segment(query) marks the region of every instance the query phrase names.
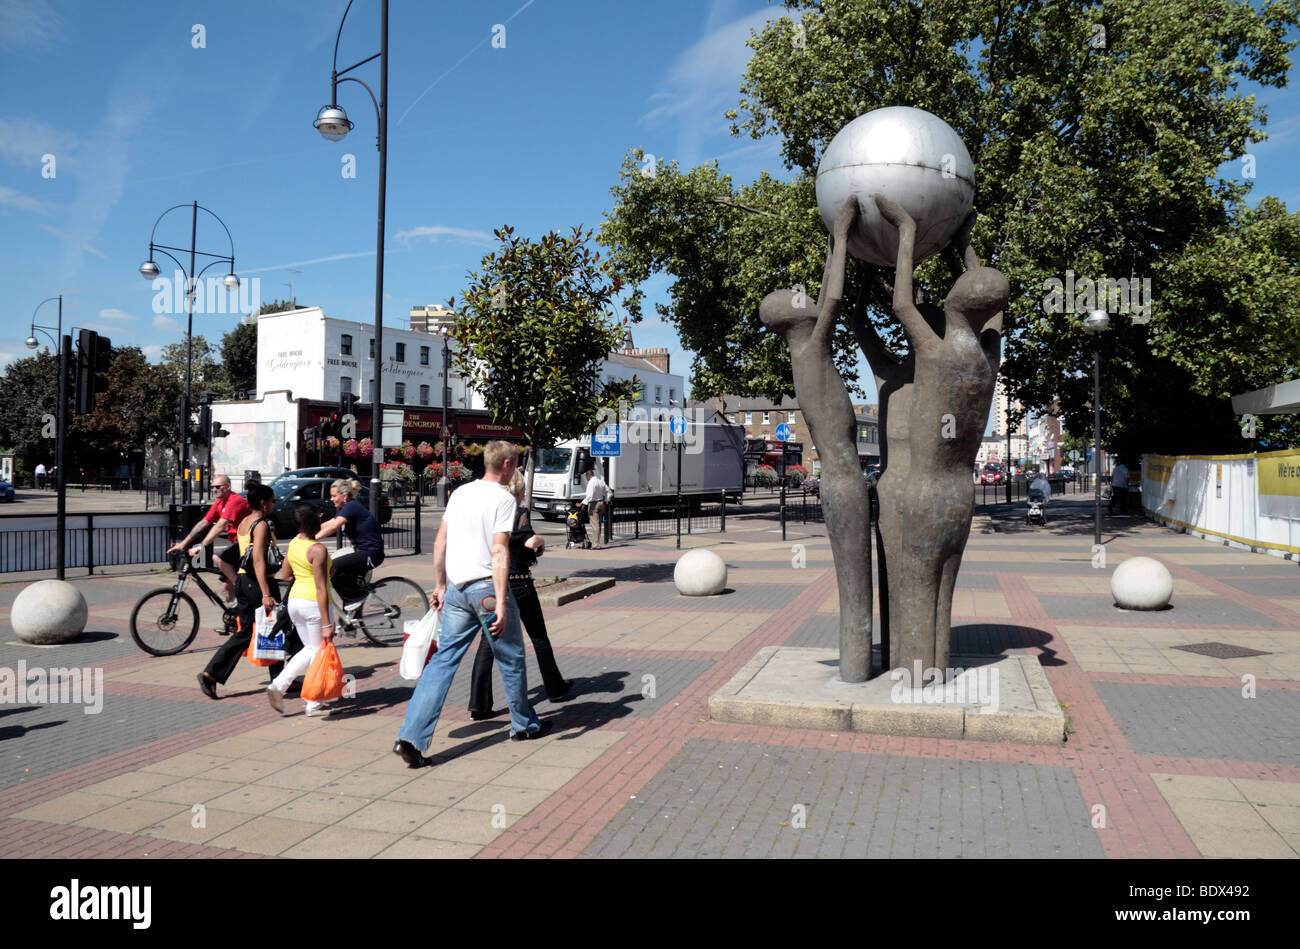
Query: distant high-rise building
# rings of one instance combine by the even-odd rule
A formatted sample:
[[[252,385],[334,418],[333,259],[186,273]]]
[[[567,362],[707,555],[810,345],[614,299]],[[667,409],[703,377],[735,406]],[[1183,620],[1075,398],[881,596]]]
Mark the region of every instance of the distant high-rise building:
[[[436,333],[438,324],[455,321],[456,316],[455,312],[440,304],[421,306],[410,309],[410,329],[417,332]]]

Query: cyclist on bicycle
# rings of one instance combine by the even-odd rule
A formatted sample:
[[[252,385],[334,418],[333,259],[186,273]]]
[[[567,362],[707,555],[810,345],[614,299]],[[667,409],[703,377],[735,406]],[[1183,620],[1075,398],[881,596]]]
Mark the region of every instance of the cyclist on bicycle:
[[[242,495],[232,492],[229,475],[219,474],[213,478],[212,484],[215,500],[202,519],[194,527],[184,539],[170,546],[167,550],[168,555],[184,550],[200,533],[207,532],[202,541],[188,552],[191,557],[197,556],[201,549],[214,541],[224,532],[230,544],[216,560],[221,572],[227,600],[232,602],[235,598],[236,571],[240,557],[240,548],[237,542],[237,529],[239,524],[253,512],[252,507]]]
[[[322,524],[314,539],[320,540],[332,535],[341,528],[353,547],[353,551],[333,557],[333,585],[343,602],[345,612],[357,608],[367,595],[362,580],[367,569],[381,565],[384,559],[384,549],[379,526],[372,514],[358,499],[362,485],[356,480],[339,479],[330,485],[330,498],[339,515]]]

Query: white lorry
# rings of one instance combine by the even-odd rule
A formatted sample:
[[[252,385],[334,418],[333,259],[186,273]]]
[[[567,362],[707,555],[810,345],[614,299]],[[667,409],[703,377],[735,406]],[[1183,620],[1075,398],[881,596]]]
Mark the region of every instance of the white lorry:
[[[743,494],[745,437],[743,427],[723,423],[689,422],[684,438],[672,435],[667,421],[619,422],[619,455],[606,458],[591,455],[591,436],[561,442],[552,448],[538,450],[531,507],[548,519],[562,518],[572,507],[573,500],[581,500],[586,490],[585,470],[593,464],[609,463],[607,482],[616,500],[647,506],[674,504],[677,493],[678,454],[681,458],[681,494],[684,500],[713,500],[724,492],[733,500]]]

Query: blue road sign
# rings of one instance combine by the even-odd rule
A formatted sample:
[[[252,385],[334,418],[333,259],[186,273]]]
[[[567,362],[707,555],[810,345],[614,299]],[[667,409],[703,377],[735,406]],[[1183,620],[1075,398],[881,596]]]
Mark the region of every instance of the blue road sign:
[[[610,423],[598,428],[593,435],[591,449],[591,455],[595,457],[617,457],[621,454],[620,431],[617,423]]]
[[[687,419],[682,415],[673,415],[670,419],[670,432],[676,436],[682,436],[686,433],[687,425]]]
[[[775,439],[782,441],[789,441],[792,436],[792,432],[788,424],[782,423],[775,428]]]

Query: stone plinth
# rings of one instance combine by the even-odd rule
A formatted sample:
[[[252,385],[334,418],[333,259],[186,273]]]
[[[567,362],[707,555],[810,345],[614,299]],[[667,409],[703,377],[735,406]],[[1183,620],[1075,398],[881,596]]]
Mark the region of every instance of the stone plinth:
[[[762,650],[708,701],[712,721],[834,731],[1059,745],[1064,740],[1065,716],[1036,657],[1021,649],[1004,656],[951,656],[950,663],[954,674],[947,684],[915,688],[898,673],[886,673],[864,683],[845,683],[838,678],[838,650],[771,646]]]

